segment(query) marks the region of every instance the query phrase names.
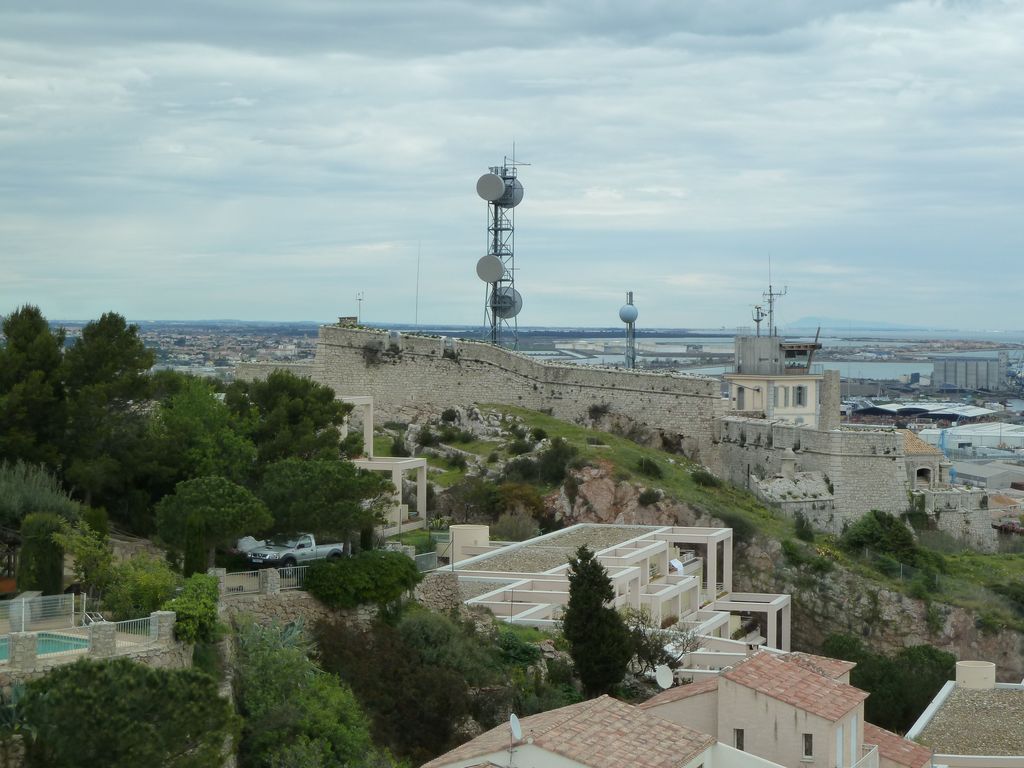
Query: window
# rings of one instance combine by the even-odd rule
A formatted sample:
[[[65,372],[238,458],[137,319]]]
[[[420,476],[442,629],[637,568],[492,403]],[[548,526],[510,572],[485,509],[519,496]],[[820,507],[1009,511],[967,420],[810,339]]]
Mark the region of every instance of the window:
[[[773,390],[773,407],[780,407],[780,387],[774,385]]]
[[[789,394],[790,387],[783,387],[784,403],[784,407],[789,407],[790,393]]]
[[[802,756],[805,758],[813,758],[813,734],[807,733],[803,733],[803,752]]]
[[[734,745],[736,749],[740,750],[744,750],[744,729],[734,729]]]
[[[806,399],[807,386],[796,386],[794,389],[794,406],[805,406],[807,398]]]

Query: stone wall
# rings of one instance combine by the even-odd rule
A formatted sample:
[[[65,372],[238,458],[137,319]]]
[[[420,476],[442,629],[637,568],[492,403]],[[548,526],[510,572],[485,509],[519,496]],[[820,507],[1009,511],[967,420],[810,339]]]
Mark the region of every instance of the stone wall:
[[[315,363],[297,367],[304,374],[335,389],[338,394],[372,395],[379,418],[408,418],[424,411],[483,403],[501,403],[550,412],[554,417],[577,422],[587,419],[592,406],[674,435],[685,453],[708,464],[713,421],[724,409],[717,380],[701,376],[653,373],[550,364],[485,343],[416,336],[391,336],[383,332],[327,326],[321,327]],[[278,365],[241,365],[235,373],[239,379],[261,378]]]
[[[996,552],[998,548],[998,533],[992,526],[992,516],[988,509],[988,493],[982,489],[950,488],[930,488],[914,491],[914,499],[921,498],[924,502],[923,509],[930,523],[940,530],[946,532],[974,549],[985,552]]]

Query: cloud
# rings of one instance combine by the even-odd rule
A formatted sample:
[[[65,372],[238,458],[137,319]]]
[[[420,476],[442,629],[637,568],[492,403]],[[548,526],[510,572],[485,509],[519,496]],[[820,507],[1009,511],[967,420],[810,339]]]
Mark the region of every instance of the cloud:
[[[0,311],[32,299],[51,315],[89,317],[109,308],[146,317],[330,318],[353,311],[355,285],[373,297],[373,318],[408,322],[417,248],[425,255],[419,316],[427,321],[478,322],[484,299],[472,267],[486,247],[485,206],[473,193],[475,177],[515,148],[527,197],[516,213],[517,280],[525,297],[524,324],[612,324],[623,290],[635,289],[646,321],[658,325],[737,325],[761,296],[770,253],[794,317],[812,314],[996,327],[1015,323],[1016,297],[990,278],[1020,270],[1024,107],[1024,7],[1020,3],[841,0],[638,2],[536,2],[500,6],[451,0],[438,3],[233,0],[184,0],[180,4],[52,2],[44,8],[19,0],[0,8],[0,241],[4,256]]]

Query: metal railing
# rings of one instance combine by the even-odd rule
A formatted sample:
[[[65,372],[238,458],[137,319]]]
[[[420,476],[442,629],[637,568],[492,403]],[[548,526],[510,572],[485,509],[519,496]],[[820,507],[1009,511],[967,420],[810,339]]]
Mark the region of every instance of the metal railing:
[[[116,648],[136,647],[147,645],[153,641],[151,622],[151,617],[121,621],[115,623]]]
[[[862,744],[862,757],[850,768],[878,768],[879,764],[878,749],[877,745]]]
[[[240,572],[227,573],[225,576],[225,591],[230,594],[260,593],[260,571],[245,571]]]
[[[416,554],[415,559],[417,569],[422,572],[437,568],[437,552],[426,552],[428,553]]]
[[[85,597],[72,594],[29,597],[20,597],[0,602],[0,634],[72,627],[77,623],[75,619],[85,611]]]
[[[305,579],[309,566],[296,566],[279,569],[280,581],[280,590],[304,589]]]

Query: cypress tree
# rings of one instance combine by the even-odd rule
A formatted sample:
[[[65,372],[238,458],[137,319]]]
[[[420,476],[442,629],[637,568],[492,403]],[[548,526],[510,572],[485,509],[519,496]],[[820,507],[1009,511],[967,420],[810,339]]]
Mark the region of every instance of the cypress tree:
[[[185,529],[185,541],[183,571],[186,578],[195,573],[205,573],[208,559],[208,554],[204,534],[204,527],[202,518],[198,513],[193,511],[187,517]]]
[[[569,600],[563,614],[563,633],[570,646],[570,653],[586,694],[591,697],[606,693],[622,680],[632,653],[630,634],[622,618],[614,608],[606,604],[614,598],[614,590],[606,571],[589,548],[581,546],[574,557],[570,559],[569,584]]]
[[[17,570],[17,583],[20,591],[40,590],[45,594],[60,594],[63,590],[63,566],[64,554],[63,549],[53,541],[53,534],[60,531],[60,516],[46,512],[36,512],[26,516],[21,526],[22,545],[19,552]]]

